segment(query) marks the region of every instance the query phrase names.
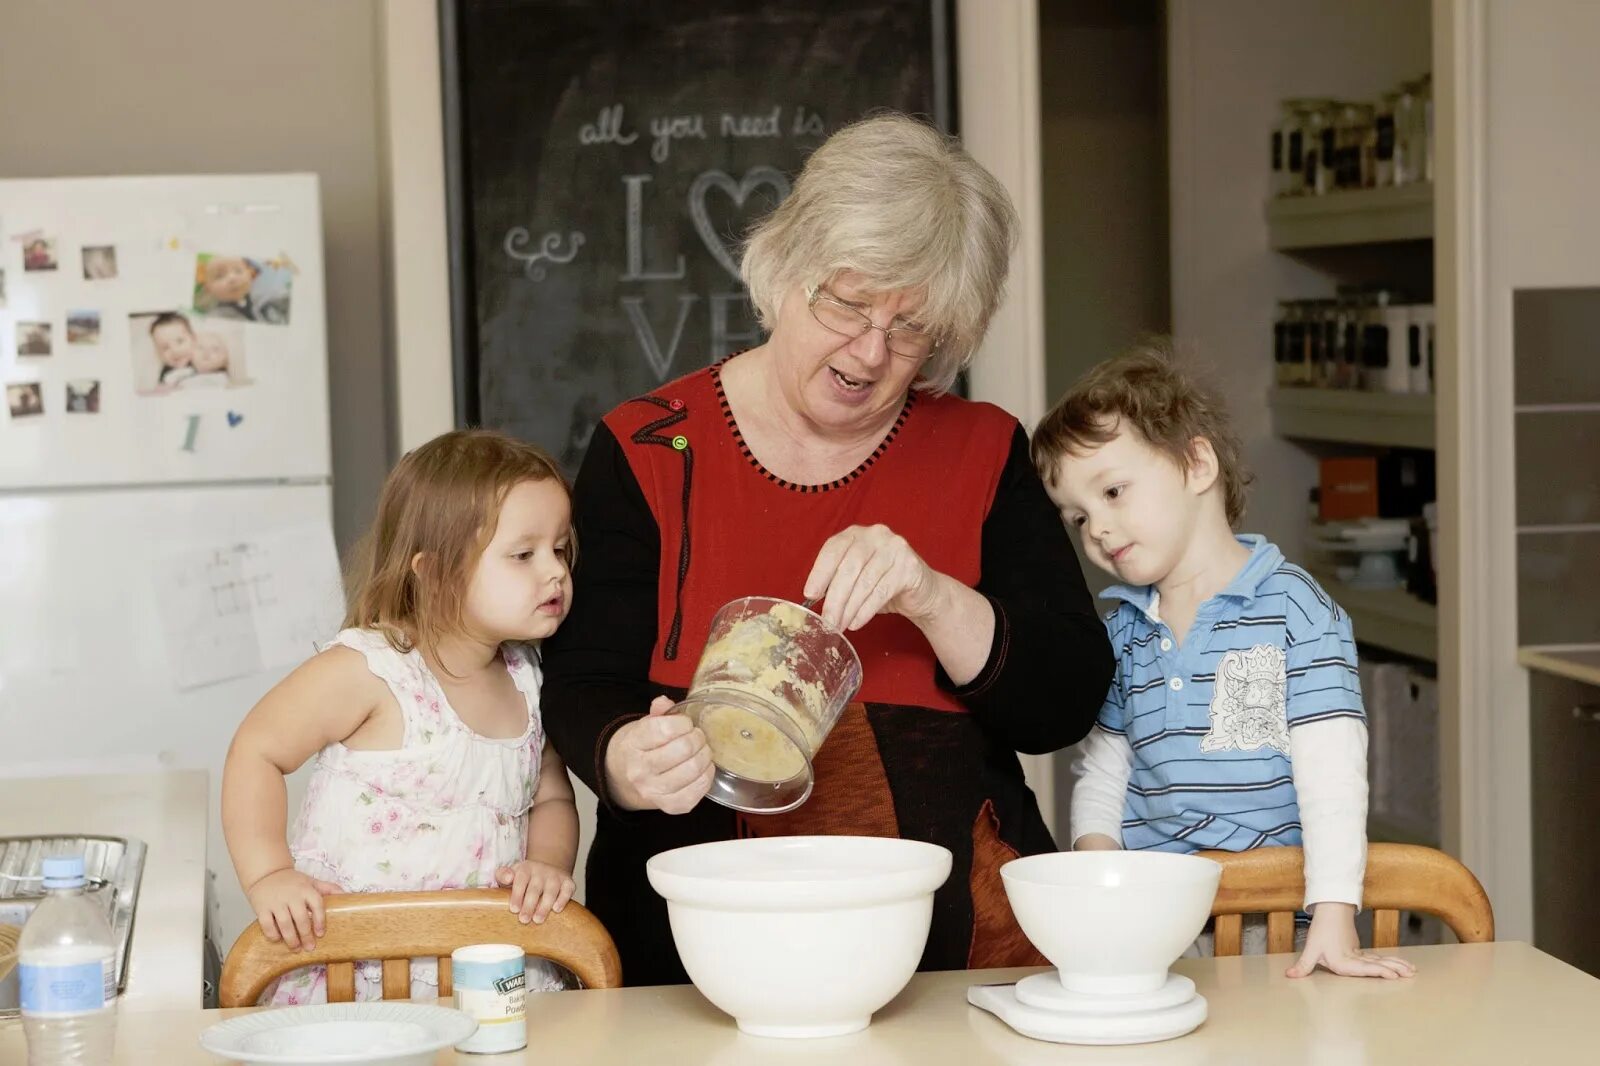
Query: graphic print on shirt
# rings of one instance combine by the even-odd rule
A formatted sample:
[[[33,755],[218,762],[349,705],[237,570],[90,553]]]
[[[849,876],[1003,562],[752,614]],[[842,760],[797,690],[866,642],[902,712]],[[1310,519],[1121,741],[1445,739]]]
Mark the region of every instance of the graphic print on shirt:
[[[1214,693],[1210,707],[1211,729],[1199,744],[1202,753],[1233,750],[1256,751],[1268,746],[1289,755],[1289,737],[1286,716],[1286,661],[1283,649],[1277,645],[1260,644],[1247,651],[1229,651],[1218,664]]]

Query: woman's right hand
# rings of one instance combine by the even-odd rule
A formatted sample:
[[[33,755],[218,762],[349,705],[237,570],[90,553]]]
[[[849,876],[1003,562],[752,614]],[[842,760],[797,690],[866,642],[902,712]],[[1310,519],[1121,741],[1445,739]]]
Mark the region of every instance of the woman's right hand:
[[[694,808],[710,789],[715,770],[705,735],[686,715],[671,713],[674,703],[665,697],[656,697],[647,716],[620,727],[612,736],[605,752],[607,783],[613,802],[626,810],[659,810],[671,814],[683,814]]]
[[[247,898],[267,939],[271,941],[281,941],[291,950],[313,950],[316,938],[325,934],[325,914],[322,897],[343,891],[338,885],[315,879],[292,868],[275,871],[260,878],[246,889]]]
[[[1119,841],[1107,835],[1098,833],[1087,833],[1073,842],[1073,851],[1121,850],[1121,845]]]

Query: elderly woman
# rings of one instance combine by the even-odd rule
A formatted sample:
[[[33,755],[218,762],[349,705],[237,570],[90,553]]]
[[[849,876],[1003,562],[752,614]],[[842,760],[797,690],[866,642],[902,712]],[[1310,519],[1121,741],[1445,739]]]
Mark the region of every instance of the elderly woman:
[[[947,393],[1001,300],[1016,216],[996,179],[940,132],[903,116],[882,116],[841,129],[811,156],[788,199],[754,229],[743,258],[743,274],[769,340],[612,410],[595,432],[575,487],[575,518],[582,551],[571,614],[548,648],[543,707],[554,746],[602,801],[587,870],[587,903],[614,935],[630,984],[683,982],[663,903],[646,883],[645,861],[667,848],[738,837],[820,833],[907,837],[937,843],[954,853],[953,873],[938,893],[924,970],[1039,963],[1010,912],[997,871],[1011,857],[1055,849],[1015,753],[1052,753],[1087,734],[1109,685],[1113,659],[1069,538],[1033,470],[1024,429],[1003,410]],[[705,736],[683,715],[665,713],[690,683],[715,610],[731,599],[756,594],[821,598],[821,614],[848,631],[865,668],[858,700],[847,707],[814,760],[815,792],[796,811],[747,816],[705,800],[714,773]]]

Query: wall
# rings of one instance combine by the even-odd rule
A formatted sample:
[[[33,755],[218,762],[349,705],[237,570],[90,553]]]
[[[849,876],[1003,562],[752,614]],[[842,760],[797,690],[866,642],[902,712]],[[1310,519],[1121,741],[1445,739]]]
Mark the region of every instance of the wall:
[[[1163,6],[1156,0],[1048,0],[1039,7],[1041,214],[1045,333],[1046,403],[1054,402],[1083,372],[1145,334],[1170,331],[1170,300],[1166,116]],[[1066,845],[1075,747],[1054,755],[1054,805],[1059,844]],[[1084,561],[1085,578],[1095,593],[1112,583],[1111,576]]]
[[[1047,397],[1053,402],[1088,368],[1117,352],[1141,335],[1170,329],[1170,299],[1166,119],[1163,6],[1156,0],[1048,0],[1040,6],[1040,79],[1043,263],[1045,300]]]
[[[1450,292],[1440,291],[1440,343],[1457,358],[1441,363],[1441,436],[1448,434],[1454,453],[1441,474],[1441,564],[1452,578],[1440,591],[1449,593],[1441,682],[1444,699],[1459,704],[1459,833],[1463,858],[1479,873],[1494,903],[1501,938],[1528,939],[1532,932],[1531,788],[1542,753],[1531,748],[1528,676],[1516,663],[1518,588],[1517,489],[1514,466],[1517,397],[1531,382],[1515,380],[1513,298],[1516,289],[1600,286],[1600,219],[1593,210],[1592,182],[1600,120],[1592,105],[1600,85],[1590,53],[1600,36],[1600,7],[1584,0],[1519,0],[1514,4],[1467,0],[1439,0],[1440,41],[1452,47],[1452,62],[1439,64],[1456,103],[1441,115],[1440,135],[1450,167],[1440,254],[1441,283],[1449,269]],[[1580,619],[1589,606],[1582,586],[1572,589]],[[1572,459],[1589,464],[1592,480],[1600,459],[1579,453]],[[1592,361],[1588,350],[1573,350],[1568,357]]]
[[[348,545],[368,519],[390,457],[390,400],[386,382],[383,246],[379,208],[377,8],[373,0],[277,0],[269,4],[221,4],[199,0],[141,0],[137,3],[107,3],[100,0],[7,0],[0,8],[0,170],[5,177],[278,171],[311,171],[321,176],[326,264],[336,532],[341,546]]]
[[[398,450],[404,452],[454,427],[447,219],[438,6],[433,0],[386,0],[379,18],[384,94],[383,127],[383,185],[390,251],[391,304]]]
[[[1250,465],[1258,477],[1245,525],[1295,552],[1301,542],[1307,489],[1315,482],[1315,463],[1307,452],[1274,436],[1265,396],[1272,383],[1271,321],[1278,299],[1331,294],[1322,275],[1268,249],[1264,207],[1269,193],[1268,140],[1282,97],[1304,96],[1373,99],[1400,80],[1429,68],[1431,24],[1426,0],[1172,0],[1168,6],[1172,309],[1174,335],[1210,366],[1230,401]]]

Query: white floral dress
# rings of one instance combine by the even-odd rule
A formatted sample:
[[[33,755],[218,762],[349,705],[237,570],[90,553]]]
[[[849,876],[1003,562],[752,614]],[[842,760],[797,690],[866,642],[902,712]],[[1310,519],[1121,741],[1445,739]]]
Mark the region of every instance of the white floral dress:
[[[521,736],[504,740],[477,735],[458,718],[419,652],[398,653],[378,631],[344,629],[328,646],[341,645],[363,653],[370,671],[385,682],[400,706],[405,734],[399,750],[357,751],[335,742],[319,752],[289,843],[296,870],[353,892],[442,890],[493,886],[496,868],[523,860],[528,812],[537,789],[544,738],[539,709],[540,671],[530,652],[513,644],[501,646],[506,669],[528,704],[528,726]],[[325,968],[315,965],[288,973],[265,992],[261,1002],[280,1005],[326,1002]],[[381,1000],[381,963],[362,962],[355,969],[356,1000]],[[414,958],[411,968],[413,998],[437,996],[437,961]],[[529,990],[566,988],[559,967],[530,958],[528,980]]]

